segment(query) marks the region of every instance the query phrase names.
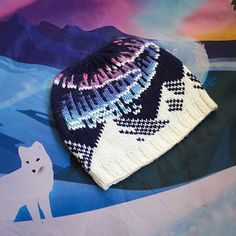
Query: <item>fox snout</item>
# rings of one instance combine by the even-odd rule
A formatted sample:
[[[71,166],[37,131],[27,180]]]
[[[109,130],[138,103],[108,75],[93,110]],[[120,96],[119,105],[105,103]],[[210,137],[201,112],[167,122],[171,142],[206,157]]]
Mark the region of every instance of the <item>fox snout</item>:
[[[34,169],[32,169],[32,172],[35,173],[39,173],[43,171],[44,167],[45,166],[41,166],[38,170]]]

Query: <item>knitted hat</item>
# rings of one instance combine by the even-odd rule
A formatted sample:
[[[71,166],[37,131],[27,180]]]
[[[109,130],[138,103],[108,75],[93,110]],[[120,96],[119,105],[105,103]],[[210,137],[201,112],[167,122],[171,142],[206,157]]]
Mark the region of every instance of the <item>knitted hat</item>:
[[[212,111],[216,109],[217,105],[208,95],[201,84],[185,65],[171,54],[158,46],[154,41],[142,39],[132,36],[119,38],[78,63],[62,71],[54,80],[51,99],[54,117],[64,142],[70,151],[99,186],[106,190],[112,185],[124,179],[142,167],[152,162],[170,149],[181,140]]]

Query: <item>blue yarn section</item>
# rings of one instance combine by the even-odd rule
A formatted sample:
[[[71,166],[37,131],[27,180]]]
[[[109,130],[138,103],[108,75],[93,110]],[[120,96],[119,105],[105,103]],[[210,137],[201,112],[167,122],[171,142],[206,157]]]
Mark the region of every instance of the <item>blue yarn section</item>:
[[[101,87],[95,89],[83,90],[81,95],[77,101],[76,100],[71,92],[67,94],[66,99],[63,105],[62,113],[69,129],[76,129],[88,127],[91,128],[95,128],[97,123],[102,123],[108,118],[116,116],[119,117],[132,111],[132,106],[130,105],[134,100],[139,98],[142,92],[150,86],[152,77],[157,66],[156,55],[157,54],[151,46],[144,50],[146,54],[150,56],[149,61],[145,60],[140,56],[137,63],[141,66],[127,72],[125,76],[118,78],[118,80],[113,79]],[[96,100],[96,105],[94,100]]]

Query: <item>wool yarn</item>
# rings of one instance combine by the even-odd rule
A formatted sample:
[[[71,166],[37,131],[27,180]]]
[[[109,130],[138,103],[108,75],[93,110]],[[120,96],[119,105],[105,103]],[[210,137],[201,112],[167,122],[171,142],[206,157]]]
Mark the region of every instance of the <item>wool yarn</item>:
[[[52,88],[51,101],[54,119],[64,143],[98,185],[105,190],[114,184],[124,179],[142,167],[152,162],[170,149],[179,142],[212,111],[216,109],[217,105],[209,96],[199,81],[183,63],[169,52],[159,46],[152,40],[143,39],[133,36],[118,38],[91,55],[76,64],[65,69],[55,77]]]

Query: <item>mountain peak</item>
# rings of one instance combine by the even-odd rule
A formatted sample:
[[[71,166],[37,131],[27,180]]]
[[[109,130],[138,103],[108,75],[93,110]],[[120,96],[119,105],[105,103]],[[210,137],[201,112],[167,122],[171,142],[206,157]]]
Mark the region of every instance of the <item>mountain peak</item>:
[[[122,32],[114,26],[108,25],[106,26],[105,26],[91,30],[89,31],[91,32],[95,32],[106,33],[121,34],[126,34]]]
[[[44,21],[40,21],[40,23],[36,26],[44,26],[55,27],[59,29],[61,29],[59,27],[49,22],[42,20]]]
[[[41,33],[49,37],[51,37],[56,33],[61,30],[59,27],[51,23],[45,21],[41,21],[36,27],[40,33]]]
[[[28,24],[25,18],[18,13],[17,13],[13,15],[8,19],[8,22],[15,22],[23,24]]]
[[[82,29],[75,25],[70,25],[66,24],[63,28],[62,30],[64,31],[73,33],[74,32],[84,32]]]
[[[104,26],[97,29],[106,29],[118,31],[118,30],[115,26],[109,25],[105,25],[107,26]]]
[[[25,20],[20,14],[14,14],[8,21],[0,23],[0,32],[1,38],[0,49],[1,55],[3,55],[22,62],[49,65],[58,68],[63,68],[71,64],[78,62],[88,55],[98,50],[112,41],[117,37],[124,36],[124,33],[121,32],[114,27],[110,26],[91,31],[85,31],[74,25],[65,25],[63,29],[53,24],[44,21],[37,25],[33,25]]]

